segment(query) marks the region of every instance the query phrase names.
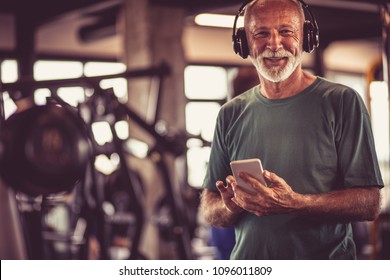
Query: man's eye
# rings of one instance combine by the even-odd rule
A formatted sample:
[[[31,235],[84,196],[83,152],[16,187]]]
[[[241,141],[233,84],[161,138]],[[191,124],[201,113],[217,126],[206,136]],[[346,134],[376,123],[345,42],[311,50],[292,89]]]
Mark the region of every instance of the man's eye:
[[[268,36],[268,32],[264,31],[260,31],[262,32],[256,32],[254,36],[256,37],[254,38],[260,38],[267,37]]]
[[[280,33],[282,36],[288,36],[292,34],[293,32],[290,30],[281,30]]]

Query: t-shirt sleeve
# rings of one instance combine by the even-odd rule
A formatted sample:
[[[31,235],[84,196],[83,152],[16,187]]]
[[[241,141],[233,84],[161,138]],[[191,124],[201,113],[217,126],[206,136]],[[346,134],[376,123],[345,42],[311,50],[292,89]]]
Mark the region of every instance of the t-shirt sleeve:
[[[365,186],[376,186],[383,187],[383,183],[377,158],[371,124],[369,115],[361,97],[357,93],[352,90],[347,90],[341,98],[339,116],[335,126],[335,134],[336,146],[339,158],[338,159],[339,171],[342,177],[344,187]]]

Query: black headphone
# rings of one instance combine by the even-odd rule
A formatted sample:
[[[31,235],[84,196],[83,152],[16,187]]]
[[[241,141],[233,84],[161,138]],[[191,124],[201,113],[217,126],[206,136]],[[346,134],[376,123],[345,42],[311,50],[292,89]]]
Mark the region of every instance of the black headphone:
[[[308,53],[311,53],[315,48],[319,46],[319,29],[316,21],[308,5],[302,0],[298,0],[301,4],[303,8],[309,15],[310,19],[305,19],[303,29],[303,50]],[[239,9],[234,21],[233,30],[232,41],[234,52],[243,58],[247,58],[249,54],[249,49],[246,34],[244,27],[236,28],[238,18],[242,15],[245,8],[252,0],[245,2]]]

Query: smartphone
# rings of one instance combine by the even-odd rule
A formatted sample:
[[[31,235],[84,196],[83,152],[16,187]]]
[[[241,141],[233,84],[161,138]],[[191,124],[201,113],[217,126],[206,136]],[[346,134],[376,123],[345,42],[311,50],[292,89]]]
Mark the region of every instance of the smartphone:
[[[254,159],[250,159],[231,161],[230,165],[233,175],[235,178],[238,186],[253,193],[254,193],[254,191],[251,186],[238,176],[239,172],[244,172],[248,173],[257,179],[263,184],[266,185],[266,182],[263,176],[263,170],[262,165],[260,159],[256,158],[252,158]]]

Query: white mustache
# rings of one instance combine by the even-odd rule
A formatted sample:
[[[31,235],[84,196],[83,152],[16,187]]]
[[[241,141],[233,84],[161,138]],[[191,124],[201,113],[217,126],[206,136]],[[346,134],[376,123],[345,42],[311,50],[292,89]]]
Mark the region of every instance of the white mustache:
[[[261,57],[266,58],[275,58],[292,57],[292,54],[289,52],[285,50],[281,50],[276,52],[274,52],[270,50],[265,50],[261,55]]]

